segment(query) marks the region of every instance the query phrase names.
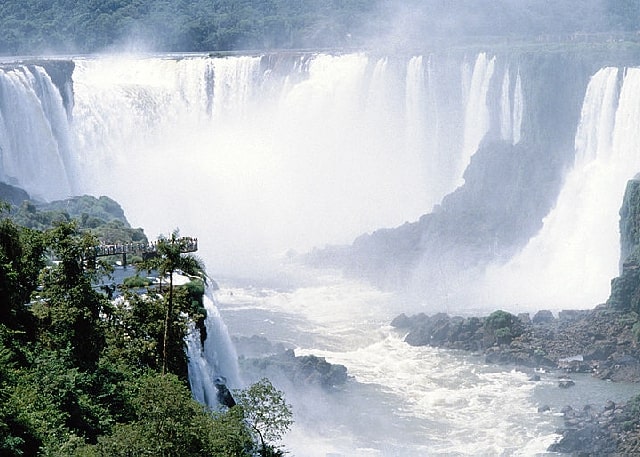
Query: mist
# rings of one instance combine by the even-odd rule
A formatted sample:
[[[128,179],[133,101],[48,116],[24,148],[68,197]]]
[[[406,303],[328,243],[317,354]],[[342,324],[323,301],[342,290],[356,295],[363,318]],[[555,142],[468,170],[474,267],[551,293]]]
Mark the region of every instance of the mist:
[[[370,27],[379,29],[370,31],[373,39],[376,35],[386,37],[385,32],[391,31],[390,37],[411,46],[432,44],[431,39],[455,44],[460,39],[466,37],[470,43],[481,42],[483,38],[499,37],[512,38],[535,38],[539,35],[569,35],[575,33],[595,33],[611,30],[611,25],[609,21],[610,3],[604,0],[584,0],[570,3],[564,2],[549,2],[545,0],[492,0],[483,2],[481,9],[473,0],[448,1],[444,0],[405,0],[381,2],[377,3],[377,13],[381,19],[379,23],[371,23]]]

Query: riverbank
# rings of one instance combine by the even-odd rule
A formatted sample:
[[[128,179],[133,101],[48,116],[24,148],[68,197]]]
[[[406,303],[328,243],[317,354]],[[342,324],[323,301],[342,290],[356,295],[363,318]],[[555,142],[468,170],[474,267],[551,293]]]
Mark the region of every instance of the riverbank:
[[[605,304],[592,310],[578,311],[562,311],[555,315],[550,311],[539,311],[535,315],[523,314],[516,316],[499,310],[487,316],[463,318],[444,314],[407,316],[402,314],[393,320],[392,326],[406,333],[405,341],[412,346],[428,346],[469,351],[482,355],[487,363],[514,365],[532,373],[532,380],[537,379],[533,369],[558,371],[558,388],[571,388],[573,384],[570,377],[572,373],[588,373],[600,379],[618,382],[640,382],[640,354],[637,335],[637,316],[634,312],[622,311]],[[558,431],[563,437],[548,450],[576,455],[632,455],[640,451],[640,403],[637,397],[624,404],[616,404],[610,401],[603,405],[590,405],[586,398],[583,410],[563,407],[564,427]],[[552,405],[559,409],[564,405]]]

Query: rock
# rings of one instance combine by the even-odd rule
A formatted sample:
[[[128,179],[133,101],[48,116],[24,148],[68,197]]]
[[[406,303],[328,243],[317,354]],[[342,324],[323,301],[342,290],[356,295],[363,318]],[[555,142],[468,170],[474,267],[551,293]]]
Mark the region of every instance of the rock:
[[[527,325],[531,323],[531,319],[529,313],[519,313],[517,316],[520,321],[524,324]]]
[[[555,321],[555,318],[550,310],[541,310],[536,313],[532,319],[532,323],[535,324],[544,324],[551,323]]]
[[[558,320],[561,322],[575,321],[584,317],[589,313],[585,310],[563,310],[558,313]]]
[[[407,329],[412,328],[414,320],[411,319],[403,313],[393,319],[390,325],[395,328],[403,329]]]
[[[569,379],[560,379],[558,383],[558,387],[563,388],[567,388],[571,387],[575,385],[575,383],[573,380]]]
[[[303,386],[314,385],[329,389],[342,385],[348,380],[347,368],[342,365],[328,363],[325,358],[312,355],[302,356],[296,356],[294,350],[290,349],[278,354],[261,358],[243,359],[241,361],[246,370],[258,375],[270,377],[274,374],[283,375],[295,384]]]
[[[235,407],[236,403],[231,393],[226,385],[226,379],[221,376],[215,378],[214,383],[217,389],[217,400],[219,404],[230,408]]]
[[[549,405],[543,405],[539,407],[538,408],[538,412],[541,413],[550,411],[551,409]]]
[[[285,352],[287,348],[281,343],[273,343],[265,337],[257,335],[253,335],[250,337],[238,337],[234,336],[232,339],[237,353],[239,357],[256,358],[269,356]]]

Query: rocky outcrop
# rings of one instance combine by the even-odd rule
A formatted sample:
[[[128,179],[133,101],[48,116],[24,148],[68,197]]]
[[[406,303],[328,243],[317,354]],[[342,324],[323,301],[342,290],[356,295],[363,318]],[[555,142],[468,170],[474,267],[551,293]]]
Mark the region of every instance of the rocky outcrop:
[[[325,358],[312,355],[302,356],[296,356],[293,349],[289,349],[283,352],[271,356],[256,358],[244,358],[240,360],[242,369],[247,372],[251,372],[255,376],[279,379],[283,376],[294,385],[301,387],[315,386],[330,390],[344,384],[348,380],[347,368],[342,365],[328,363]]]
[[[616,404],[610,400],[603,407],[597,408],[587,404],[582,410],[576,410],[568,406],[563,408],[564,424],[559,431],[562,437],[547,450],[551,451],[585,457],[620,456],[633,456],[640,455],[640,397],[635,397],[625,404]]]
[[[583,372],[590,373],[599,378],[615,381],[640,382],[640,352],[634,330],[638,319],[637,314],[602,305],[591,311],[561,311],[557,318],[547,311],[537,313],[532,320],[526,315],[516,316],[500,311],[485,317],[460,318],[444,314],[407,316],[403,314],[393,319],[392,326],[407,333],[404,341],[410,344],[469,350],[483,354],[488,363],[510,364],[531,368],[555,369],[563,373],[557,387],[569,389],[575,384],[565,373]],[[558,432],[562,437],[548,449],[552,452],[566,453],[576,456],[617,456],[640,455],[640,396],[621,406],[610,402],[600,408],[588,405],[581,410],[563,407],[564,425]],[[507,333],[508,328],[512,338],[500,339]],[[546,405],[538,410],[542,413],[550,409]]]
[[[256,358],[272,356],[280,353],[284,353],[288,348],[282,343],[274,343],[263,336],[253,335],[250,337],[232,336],[232,341],[239,357],[248,358]]]
[[[30,196],[27,192],[20,188],[6,183],[0,182],[0,200],[8,203],[14,206],[20,205],[23,201],[30,200]]]
[[[482,353],[488,363],[511,364],[534,368],[539,367],[557,369],[566,372],[580,372],[591,373],[600,378],[618,381],[640,381],[640,352],[633,328],[637,320],[637,315],[602,306],[594,310],[578,312],[561,312],[557,318],[550,313],[537,313],[532,320],[524,316],[518,317],[499,310],[486,317],[452,317],[441,313],[430,316],[424,314],[408,317],[403,314],[393,320],[392,325],[406,332],[405,342],[416,346],[426,345],[445,348],[466,350]]]
[[[640,179],[636,178],[628,181],[620,213],[620,221],[621,267],[620,276],[612,280],[611,294],[607,304],[618,310],[640,312]]]
[[[394,228],[382,229],[359,237],[349,246],[333,246],[313,251],[303,259],[313,265],[338,267],[350,274],[372,280],[377,286],[392,287],[403,285],[420,286],[433,293],[442,282],[463,282],[467,274],[474,276],[489,263],[510,258],[541,228],[543,219],[554,205],[562,184],[565,170],[573,163],[575,151],[575,131],[589,77],[602,65],[600,57],[594,61],[583,55],[548,54],[540,55],[526,54],[518,56],[517,64],[525,89],[526,98],[521,140],[516,144],[502,139],[495,107],[499,105],[501,78],[493,78],[488,94],[488,104],[494,114],[490,129],[464,172],[464,184],[443,198],[441,203],[417,220]]]

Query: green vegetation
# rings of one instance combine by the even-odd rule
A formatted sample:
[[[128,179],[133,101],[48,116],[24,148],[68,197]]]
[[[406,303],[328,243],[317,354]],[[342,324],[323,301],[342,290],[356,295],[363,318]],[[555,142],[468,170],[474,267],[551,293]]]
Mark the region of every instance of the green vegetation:
[[[45,230],[60,222],[76,221],[80,229],[89,230],[102,242],[109,244],[117,243],[148,242],[142,228],[132,228],[125,217],[124,212],[118,203],[104,195],[98,198],[85,195],[48,203],[36,203],[29,200],[25,200],[11,208],[10,217],[21,226],[39,230]]]
[[[488,336],[493,337],[498,344],[509,344],[513,338],[521,335],[523,330],[523,325],[519,318],[510,313],[501,310],[497,310],[490,314],[486,319],[484,323],[484,328],[485,332]]]
[[[280,393],[265,381],[237,394],[243,401],[231,409],[212,412],[192,399],[188,386],[184,339],[190,323],[202,318],[203,271],[194,259],[174,251],[179,239],[175,235],[163,240],[152,265],[169,275],[169,285],[160,293],[139,295],[125,285],[120,300],[110,301],[95,285],[109,270],[108,266],[87,254],[99,240],[94,233],[80,228],[80,224],[67,215],[53,221],[51,227],[41,230],[22,226],[9,217],[9,205],[2,205],[0,216],[0,455],[7,456],[229,456],[282,455],[271,441],[281,437],[291,424],[291,414]],[[172,273],[178,268],[199,274],[186,286],[172,287]],[[47,220],[37,210],[29,211],[32,220]],[[266,421],[255,422],[266,413],[271,414]]]
[[[156,270],[161,278],[169,275],[169,284],[164,326],[162,375],[166,373],[166,368],[169,332],[171,332],[171,324],[174,320],[174,290],[173,283],[174,273],[178,270],[191,277],[196,277],[205,283],[206,279],[202,262],[194,256],[182,254],[186,249],[188,240],[184,238],[180,238],[177,230],[172,233],[170,238],[161,237],[157,243],[157,255],[144,262],[141,266],[149,271]]]
[[[635,32],[639,26],[640,6],[638,0],[583,0],[578,7],[569,2],[549,2],[545,0],[530,0],[523,2],[500,0],[478,6],[476,1],[408,0],[393,1],[383,0],[135,0],[86,1],[54,0],[46,1],[3,0],[0,4],[0,55],[24,55],[44,53],[94,52],[135,47],[151,51],[184,51],[209,52],[245,50],[344,48],[377,45],[390,46],[407,45],[411,47],[432,46],[440,41],[456,42],[460,39],[493,43],[504,39],[559,36],[566,40],[571,34],[597,34]]]
[[[280,440],[292,424],[292,414],[290,406],[285,403],[282,393],[275,389],[268,379],[264,378],[247,389],[239,393],[238,400],[244,412],[245,420],[259,437],[261,456],[274,456],[283,455],[281,451],[266,443]]]
[[[91,52],[108,49],[115,46],[126,46],[129,42],[146,43],[155,50],[172,51],[209,51],[243,49],[276,49],[297,47],[342,46],[349,44],[349,35],[358,24],[364,22],[363,16],[376,4],[365,0],[191,0],[142,0],[84,1],[54,0],[46,2],[28,2],[17,0],[6,0],[0,3],[0,54],[21,54],[55,50],[59,52]]]

